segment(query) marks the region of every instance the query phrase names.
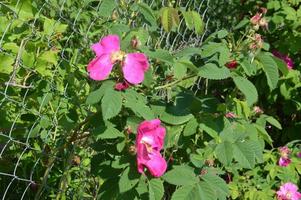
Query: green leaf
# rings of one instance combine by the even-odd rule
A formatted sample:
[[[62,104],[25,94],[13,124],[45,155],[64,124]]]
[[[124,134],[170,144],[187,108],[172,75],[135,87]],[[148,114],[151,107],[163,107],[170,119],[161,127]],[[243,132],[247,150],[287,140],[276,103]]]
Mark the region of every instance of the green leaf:
[[[91,92],[88,96],[86,100],[86,104],[91,105],[98,103],[100,101],[107,89],[112,89],[114,85],[114,82],[112,81],[104,81],[100,87],[96,90]]]
[[[241,167],[250,169],[254,167],[255,163],[255,155],[254,151],[253,151],[250,143],[246,141],[242,142],[237,142],[233,144],[233,148],[234,158],[240,165]]]
[[[13,71],[14,58],[10,56],[2,54],[0,54],[0,73],[9,74]]]
[[[289,71],[286,63],[282,60],[276,57],[273,57],[273,58],[277,65],[279,70],[283,73],[282,74],[286,76],[287,75]]]
[[[136,171],[132,170],[130,170],[130,167],[127,167],[122,174],[118,183],[119,187],[120,194],[130,190],[131,189],[139,182],[139,176]]]
[[[224,29],[217,32],[217,36],[220,40],[221,39],[225,37],[229,34],[227,30]]]
[[[163,8],[161,12],[162,12],[161,15],[161,23],[163,27],[163,28],[166,32],[170,32],[173,26],[173,17],[170,8],[164,7],[166,8]]]
[[[161,113],[161,117],[160,118],[163,122],[173,125],[177,125],[182,124],[188,121],[192,118],[193,118],[193,115],[191,114],[176,115],[172,113],[169,113],[164,111],[164,112]]]
[[[164,192],[163,181],[159,179],[153,179],[155,178],[151,179],[148,183],[150,184],[148,184],[149,190],[149,199],[152,200],[161,200],[164,194]]]
[[[254,124],[259,134],[262,138],[262,139],[268,143],[268,144],[272,146],[273,139],[272,141],[272,139],[266,130],[261,126],[257,124]]]
[[[266,75],[268,84],[270,88],[271,91],[277,87],[277,85],[279,77],[278,68],[276,63],[271,55],[267,53],[260,53],[257,57],[261,63],[264,71]]]
[[[233,158],[233,150],[232,143],[228,142],[229,141],[225,141],[222,143],[218,144],[215,150],[215,153],[218,160],[226,166],[229,166]]]
[[[189,185],[188,185],[181,187],[174,192],[172,196],[171,200],[189,200],[200,199],[201,194],[202,192],[200,188],[200,185],[196,183],[197,184]]]
[[[187,11],[183,11],[182,13],[186,24],[187,28],[191,30],[194,28],[194,23],[192,13],[191,11],[185,12]]]
[[[165,174],[165,175],[161,177],[167,182],[174,185],[191,185],[198,182],[199,180],[195,175],[193,169],[187,166],[173,166],[174,168],[166,173]]]
[[[98,11],[99,15],[105,17],[109,17],[111,16],[113,11],[116,6],[116,1],[112,0],[103,0]]]
[[[246,78],[238,76],[233,77],[233,79],[236,86],[245,96],[249,106],[250,106],[257,102],[258,98],[258,94],[256,88],[253,84],[253,83],[246,79]]]
[[[58,61],[57,51],[46,51],[44,52],[37,58],[43,61],[45,61],[54,65],[57,65]]]
[[[199,76],[204,78],[216,80],[226,79],[226,78],[230,77],[230,73],[229,69],[225,67],[221,67],[221,68],[216,65],[212,63],[208,63],[206,64],[200,68],[198,74]]]
[[[121,92],[116,91],[112,88],[105,91],[101,104],[103,119],[106,120],[116,116],[117,115],[118,115],[121,110],[122,106],[122,99]]]
[[[268,122],[275,127],[281,130],[282,130],[282,127],[278,120],[277,121],[274,117],[270,116],[266,118],[267,123]]]
[[[138,3],[138,8],[139,10],[147,21],[152,25],[150,26],[157,26],[155,14],[154,16],[154,12],[147,4],[143,3]]]
[[[175,64],[173,70],[174,68],[174,77],[177,79],[181,79],[186,76],[187,69],[186,65],[181,64],[183,63],[178,62],[176,63]]]
[[[160,60],[161,61],[165,62],[169,64],[174,64],[174,58],[169,52],[169,51],[161,49],[156,49],[155,51],[151,51],[146,48],[141,48],[141,50],[151,58]]]
[[[131,109],[135,114],[142,117],[147,120],[153,119],[154,118],[154,114],[150,108],[150,107],[146,105],[146,101],[145,101],[143,96],[135,91],[131,89],[129,89],[125,91],[125,99],[124,106]]]
[[[212,188],[215,192],[215,196],[219,199],[227,199],[227,196],[230,194],[229,189],[226,183],[223,179],[218,176],[211,173],[207,173],[207,174],[201,176],[201,179]]]
[[[202,18],[199,13],[198,13],[194,11],[192,11],[192,15],[194,24],[195,32],[200,35],[201,34],[203,33],[204,29],[204,23]]]
[[[111,126],[109,126],[103,133],[99,134],[96,133],[97,135],[96,139],[112,139],[120,137],[125,137],[124,134],[123,134],[118,130],[115,128]]]
[[[189,136],[195,134],[197,131],[198,123],[196,119],[194,118],[190,120],[186,125],[184,129],[183,134],[185,136]]]
[[[244,70],[247,75],[250,76],[255,74],[256,70],[256,66],[254,64],[250,63],[251,62],[247,59],[245,59],[241,62],[240,63],[240,64]]]

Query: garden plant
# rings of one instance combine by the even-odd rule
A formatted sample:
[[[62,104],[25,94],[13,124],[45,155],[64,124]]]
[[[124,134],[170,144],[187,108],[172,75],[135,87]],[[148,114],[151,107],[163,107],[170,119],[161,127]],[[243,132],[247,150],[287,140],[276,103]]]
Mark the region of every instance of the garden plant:
[[[175,200],[271,200],[301,200],[301,4],[300,0],[233,0],[229,1],[207,0],[1,0],[0,5],[0,198],[5,199],[87,199],[122,200],[126,199]]]

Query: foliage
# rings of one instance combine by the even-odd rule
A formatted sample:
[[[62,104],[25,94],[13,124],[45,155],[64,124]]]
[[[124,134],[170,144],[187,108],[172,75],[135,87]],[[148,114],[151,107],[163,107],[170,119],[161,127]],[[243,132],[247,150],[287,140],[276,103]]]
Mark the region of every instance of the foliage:
[[[255,28],[250,21],[243,8],[247,7],[254,10],[255,1],[239,4],[232,1],[228,8],[236,8],[245,4],[234,12],[245,15],[243,19],[232,15],[234,25],[212,14],[211,23],[203,12],[209,6],[197,1],[183,1],[184,6],[177,1],[169,1],[162,7],[161,1],[75,1],[56,1],[23,0],[0,2],[0,32],[2,36],[0,40],[0,164],[0,192],[6,198],[47,199],[173,199],[273,199],[280,185],[288,181],[300,185],[301,159],[297,155],[300,151],[300,111],[301,107],[300,82],[299,34],[300,22],[300,3],[293,1],[279,1],[259,2],[258,5],[267,7],[268,11],[264,16],[270,21],[268,30]],[[94,55],[89,46],[109,34],[117,34],[121,39],[121,49],[130,52],[143,52],[149,59],[150,67],[142,84],[118,92],[114,87],[120,79],[120,73],[115,72],[105,81],[92,81],[85,68]],[[163,176],[155,178],[147,170],[144,175],[137,172],[135,141],[138,126],[142,121],[159,118],[167,130],[162,153],[169,167]],[[278,166],[279,153],[276,148],[285,144],[292,150],[291,157],[292,163],[287,167]],[[294,58],[294,69],[288,70],[285,63],[271,53],[276,48]],[[217,23],[223,26],[216,31]],[[289,38],[287,43],[283,43],[284,38]]]

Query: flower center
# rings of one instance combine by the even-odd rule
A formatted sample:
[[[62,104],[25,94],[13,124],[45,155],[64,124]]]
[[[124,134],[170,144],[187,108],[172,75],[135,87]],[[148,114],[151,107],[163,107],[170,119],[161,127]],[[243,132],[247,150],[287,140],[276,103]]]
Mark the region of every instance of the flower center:
[[[126,54],[124,53],[126,52],[121,51],[117,51],[112,53],[111,54],[110,58],[112,63],[114,63],[118,61],[122,61]]]
[[[293,198],[292,197],[292,193],[288,191],[286,194],[286,198],[289,199]]]
[[[141,143],[144,144],[146,149],[148,153],[152,153],[153,150],[152,145],[147,142],[147,139],[142,138]]]

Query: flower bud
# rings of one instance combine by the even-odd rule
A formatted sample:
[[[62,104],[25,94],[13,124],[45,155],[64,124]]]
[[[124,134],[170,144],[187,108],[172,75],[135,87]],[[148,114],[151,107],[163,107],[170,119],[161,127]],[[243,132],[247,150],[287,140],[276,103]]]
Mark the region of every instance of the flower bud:
[[[258,24],[261,18],[261,14],[260,13],[256,13],[250,20],[251,24],[256,25]]]
[[[141,45],[140,42],[136,36],[134,36],[131,40],[131,45],[133,49],[136,49]]]
[[[266,19],[265,18],[261,18],[263,19],[260,19],[259,24],[260,26],[266,29],[268,29],[268,23]]]
[[[136,149],[135,145],[131,145],[128,150],[131,155],[136,155],[137,152]]]
[[[230,69],[235,69],[236,68],[238,64],[236,60],[231,60],[230,62],[226,63],[226,67]]]
[[[125,89],[129,88],[130,85],[125,81],[124,82],[120,82],[115,84],[114,88],[116,89],[114,90],[120,91],[127,90]]]
[[[262,14],[266,14],[267,12],[267,8],[261,7],[260,10]]]
[[[253,111],[257,114],[262,114],[263,112],[263,111],[259,106],[255,106],[253,109]]]

